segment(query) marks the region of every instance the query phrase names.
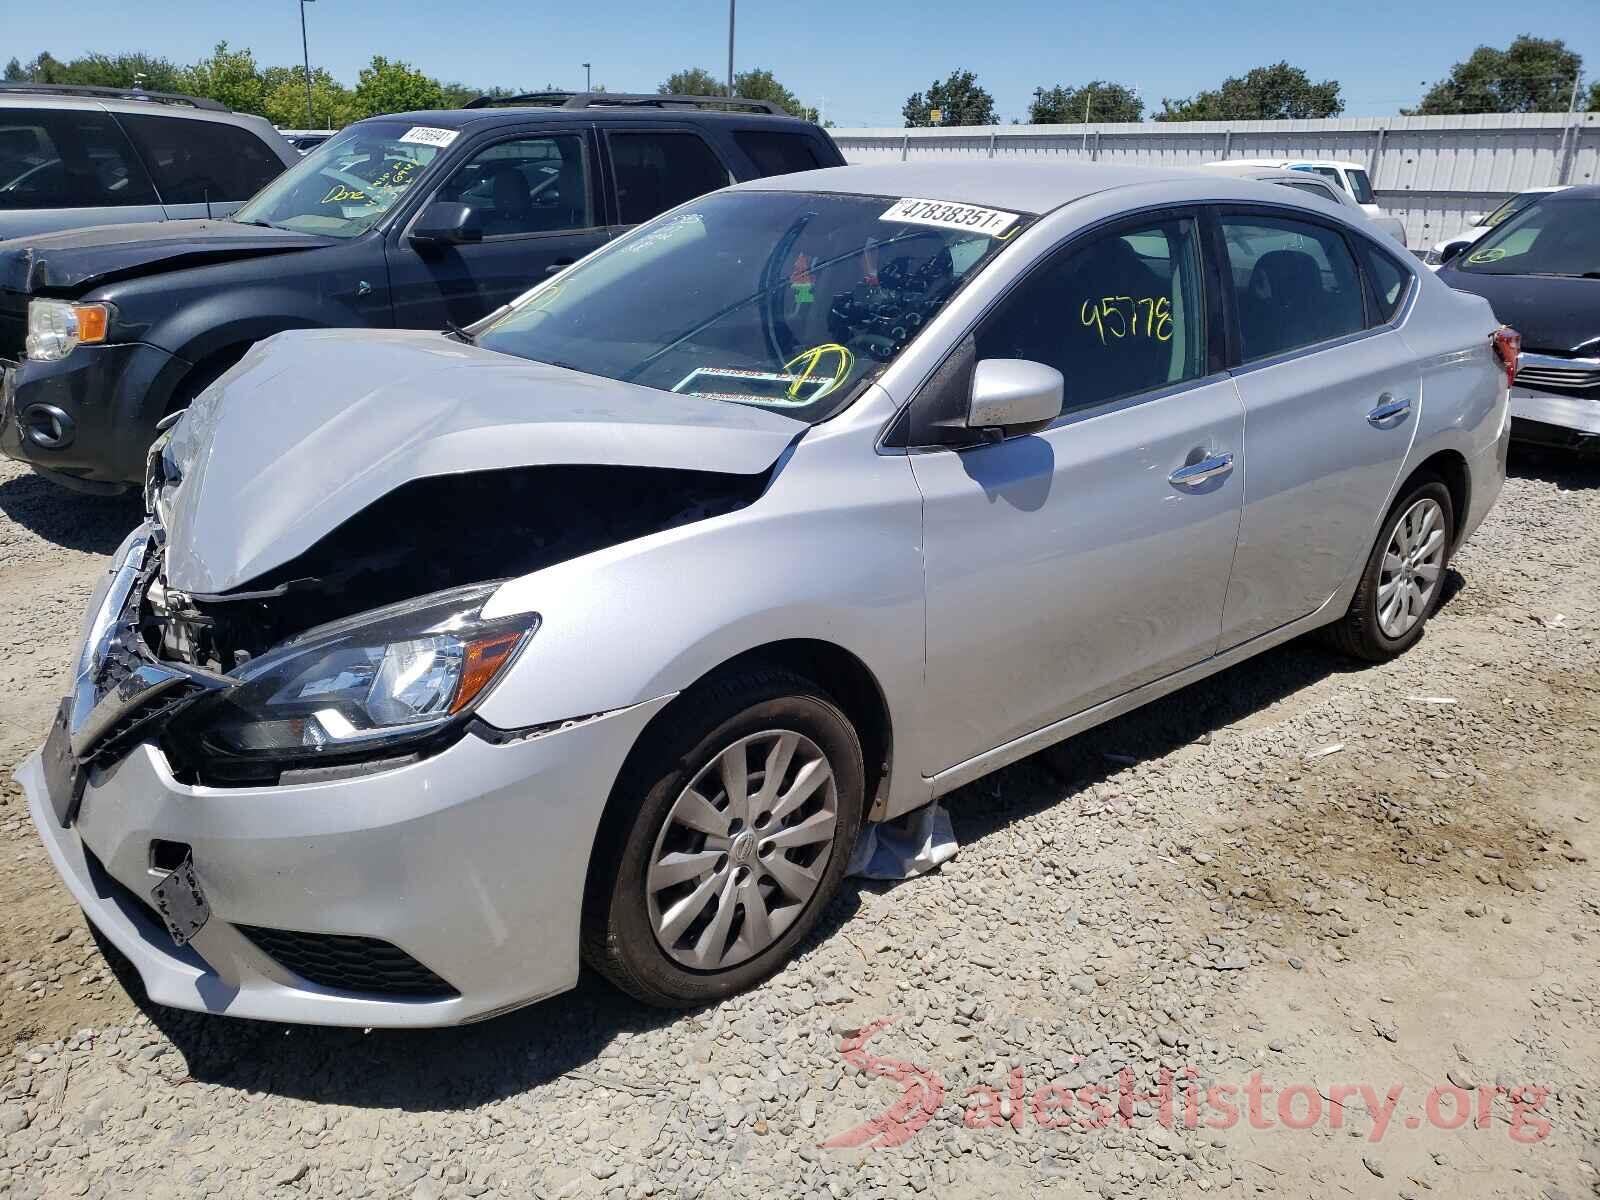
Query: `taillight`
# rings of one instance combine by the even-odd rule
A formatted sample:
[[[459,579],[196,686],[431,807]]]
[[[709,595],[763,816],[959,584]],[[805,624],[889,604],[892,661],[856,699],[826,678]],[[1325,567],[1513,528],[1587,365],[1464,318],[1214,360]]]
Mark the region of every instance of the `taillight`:
[[[1505,368],[1508,386],[1514,385],[1521,348],[1521,338],[1520,333],[1508,326],[1503,325],[1492,334],[1493,349]]]

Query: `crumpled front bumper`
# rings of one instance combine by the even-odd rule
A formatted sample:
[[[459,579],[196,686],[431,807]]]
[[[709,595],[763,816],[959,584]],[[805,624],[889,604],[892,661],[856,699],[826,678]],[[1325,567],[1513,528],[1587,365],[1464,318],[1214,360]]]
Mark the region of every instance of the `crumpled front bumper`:
[[[174,778],[159,748],[146,742],[109,768],[93,767],[73,825],[60,825],[46,795],[39,753],[18,770],[34,822],[59,873],[92,922],[134,963],[152,1000],[174,1007],[242,1017],[343,1026],[423,1027],[481,1019],[569,988],[576,982],[583,881],[601,813],[622,762],[650,717],[671,699],[665,696],[553,732],[496,743],[470,733],[433,758],[369,775],[312,784],[232,789],[184,785]],[[240,931],[240,926],[377,939],[403,951],[449,984],[456,996],[416,998],[370,994],[319,985],[293,973]],[[187,947],[176,946],[148,900],[162,874],[151,867],[153,841],[186,844],[213,916]]]

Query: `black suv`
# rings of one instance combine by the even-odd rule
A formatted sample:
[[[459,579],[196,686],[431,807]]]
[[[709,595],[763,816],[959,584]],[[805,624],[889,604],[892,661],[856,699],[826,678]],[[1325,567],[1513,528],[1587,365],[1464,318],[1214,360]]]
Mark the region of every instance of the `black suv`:
[[[0,243],[0,449],[55,481],[86,491],[112,491],[143,480],[146,451],[163,416],[179,410],[261,338],[292,328],[371,326],[439,329],[473,323],[629,227],[730,182],[844,163],[827,134],[766,102],[697,97],[543,93],[504,100],[481,98],[464,108],[371,118],[348,127],[269,184],[229,219],[112,226]]]

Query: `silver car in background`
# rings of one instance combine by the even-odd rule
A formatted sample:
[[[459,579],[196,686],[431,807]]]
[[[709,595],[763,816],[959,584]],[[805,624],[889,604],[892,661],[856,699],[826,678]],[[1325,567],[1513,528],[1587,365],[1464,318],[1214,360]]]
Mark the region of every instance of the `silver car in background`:
[[[1041,748],[1313,629],[1356,656],[1381,661],[1412,647],[1440,599],[1451,554],[1485,517],[1502,487],[1508,430],[1506,340],[1483,300],[1451,291],[1364,222],[1280,187],[1191,172],[985,162],[844,167],[746,183],[690,202],[618,239],[464,332],[304,331],[269,338],[208,390],[152,453],[147,522],[125,542],[90,608],[76,678],[47,744],[20,771],[34,821],[67,887],[163,1004],[232,1015],[357,1026],[423,1026],[477,1020],[574,986],[582,957],[634,996],[663,1005],[701,1004],[758,982],[789,958],[838,886],[862,821],[898,817]]]

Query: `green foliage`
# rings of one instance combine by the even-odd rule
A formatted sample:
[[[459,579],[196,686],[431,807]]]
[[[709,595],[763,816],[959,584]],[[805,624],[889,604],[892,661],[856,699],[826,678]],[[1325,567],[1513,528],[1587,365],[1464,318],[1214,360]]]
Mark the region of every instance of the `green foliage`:
[[[818,115],[816,109],[807,106],[785,86],[778,81],[770,70],[756,68],[735,74],[735,94],[742,97],[775,102],[791,114],[803,119],[815,121]]]
[[[444,102],[443,90],[439,82],[403,62],[392,62],[382,56],[374,56],[368,66],[362,69],[353,95],[355,116],[360,117],[442,107]]]
[[[1229,77],[1216,90],[1205,90],[1187,99],[1162,99],[1162,109],[1153,118],[1162,121],[1220,120],[1272,120],[1335,117],[1344,110],[1339,83],[1332,79],[1313,84],[1304,70],[1281,61],[1272,65],[1254,68],[1241,77]]]
[[[903,107],[903,116],[906,127],[930,126],[932,109],[939,109],[941,113],[939,124],[945,126],[990,125],[998,122],[992,96],[978,84],[973,72],[959,69],[951,72],[945,80],[932,82],[926,94],[919,91],[908,97]]]
[[[1516,37],[1504,51],[1481,44],[1465,61],[1455,64],[1448,78],[1431,87],[1414,113],[1421,115],[1470,113],[1561,112],[1568,110],[1574,78],[1581,72],[1582,55],[1568,49],[1562,39],[1543,39],[1524,34]],[[1599,89],[1591,91],[1589,108],[1600,107]]]
[[[1584,107],[1586,111],[1593,112],[1600,112],[1600,81],[1597,81],[1591,85]]]
[[[720,81],[709,71],[699,67],[691,67],[673,73],[657,87],[657,94],[663,94],[717,96],[725,95],[727,91],[725,83]]]
[[[290,68],[270,68],[263,73],[265,115],[279,128],[337,129],[355,119],[354,96],[323,68],[313,68],[311,75],[311,114],[308,124],[307,108],[306,75],[302,65]]]
[[[1036,88],[1030,106],[1028,122],[1033,124],[1083,123],[1087,109],[1089,121],[1110,122],[1139,122],[1145,106],[1133,88],[1112,81],[1094,80],[1080,87],[1057,85],[1049,89]]]
[[[232,51],[225,40],[218,43],[211,56],[200,60],[183,72],[177,90],[196,96],[209,97],[236,111],[259,114],[264,113],[265,94],[262,77],[251,51],[247,49]]]

